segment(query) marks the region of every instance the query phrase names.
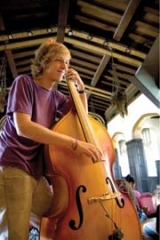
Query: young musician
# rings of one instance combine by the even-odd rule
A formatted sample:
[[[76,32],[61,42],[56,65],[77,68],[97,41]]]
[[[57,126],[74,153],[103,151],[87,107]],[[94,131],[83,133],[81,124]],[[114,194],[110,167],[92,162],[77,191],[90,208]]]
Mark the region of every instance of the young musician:
[[[84,154],[96,160],[100,158],[100,152],[98,148],[91,144],[78,140],[66,135],[55,132],[49,129],[55,123],[56,114],[58,110],[65,114],[73,107],[72,100],[54,88],[54,85],[60,82],[65,77],[74,81],[77,85],[80,97],[85,109],[87,110],[87,101],[84,89],[84,84],[77,71],[69,67],[71,57],[70,52],[66,46],[60,43],[55,42],[53,39],[49,39],[38,48],[32,61],[31,68],[31,75],[20,75],[16,77],[10,89],[6,114],[7,117],[2,131],[0,135],[0,240],[28,240],[29,228],[30,222],[38,228],[40,224],[42,216],[49,210],[52,202],[52,194],[48,183],[44,175],[43,144],[51,144],[64,147],[80,154]]]

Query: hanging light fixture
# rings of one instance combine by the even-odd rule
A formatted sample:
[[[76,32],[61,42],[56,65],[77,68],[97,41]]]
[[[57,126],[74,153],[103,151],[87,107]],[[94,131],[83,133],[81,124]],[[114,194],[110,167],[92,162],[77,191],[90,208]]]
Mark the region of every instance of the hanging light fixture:
[[[113,57],[113,53],[112,49],[110,49],[111,51],[112,70],[113,80],[113,86],[112,93],[111,102],[113,106],[116,106],[118,113],[123,117],[128,114],[127,107],[127,96],[124,90],[121,89],[121,88],[117,74],[116,67],[116,63],[115,65]]]

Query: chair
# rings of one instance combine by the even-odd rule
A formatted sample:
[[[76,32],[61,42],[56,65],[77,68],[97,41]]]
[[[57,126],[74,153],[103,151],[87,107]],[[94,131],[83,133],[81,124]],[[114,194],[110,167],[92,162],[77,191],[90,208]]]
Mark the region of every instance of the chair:
[[[156,209],[155,198],[153,194],[149,192],[145,192],[141,193],[139,191],[135,190],[134,189],[134,193],[135,195],[140,208],[143,209],[146,214],[149,218],[154,216],[156,213]]]

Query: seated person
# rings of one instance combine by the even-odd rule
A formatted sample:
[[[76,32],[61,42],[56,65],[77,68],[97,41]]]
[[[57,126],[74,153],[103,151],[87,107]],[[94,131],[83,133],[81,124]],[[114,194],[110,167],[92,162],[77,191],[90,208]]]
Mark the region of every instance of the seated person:
[[[127,181],[132,192],[134,197],[134,202],[137,209],[137,211],[139,218],[140,222],[142,222],[147,219],[147,216],[143,209],[141,208],[140,207],[136,197],[135,194],[134,189],[135,191],[135,185],[136,185],[134,177],[129,174],[125,177],[126,182]]]
[[[128,192],[137,210],[137,213],[139,217],[140,222],[141,222],[147,219],[147,217],[143,210],[144,209],[141,209],[136,198],[133,190],[135,187],[135,183],[134,178],[130,175],[126,175],[128,176],[124,179],[119,179],[115,181],[117,182],[119,189],[123,192]]]
[[[144,192],[140,193],[139,191],[135,189],[135,181],[134,177],[129,174],[125,177],[125,180],[129,183],[130,187],[132,190],[134,194],[136,203],[139,207],[141,210],[142,208],[144,212],[147,216],[147,217],[151,218],[155,217],[157,205],[157,200],[156,195],[150,192]]]
[[[145,223],[144,222],[143,229],[144,234],[145,234],[150,237],[151,237],[151,239],[155,240],[159,240],[160,238],[160,228],[159,224],[160,210],[160,205],[158,205],[156,211],[156,217],[155,217],[151,219]]]

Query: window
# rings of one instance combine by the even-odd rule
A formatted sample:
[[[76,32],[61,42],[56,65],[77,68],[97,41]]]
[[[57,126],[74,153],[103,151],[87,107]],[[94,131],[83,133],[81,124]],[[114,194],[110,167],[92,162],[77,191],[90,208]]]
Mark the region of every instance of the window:
[[[143,128],[142,131],[142,138],[145,145],[150,145],[151,143],[150,130],[149,128]]]
[[[142,134],[142,139],[143,141],[145,154],[147,167],[148,172],[148,176],[157,176],[156,163],[155,165],[156,155],[157,150],[156,147],[157,147],[155,143],[154,145],[152,139],[154,134],[151,130],[150,128],[143,128],[141,132]]]
[[[123,178],[124,177],[129,173],[130,173],[128,158],[126,146],[125,140],[120,140],[119,143],[119,160],[121,168],[122,174]]]

